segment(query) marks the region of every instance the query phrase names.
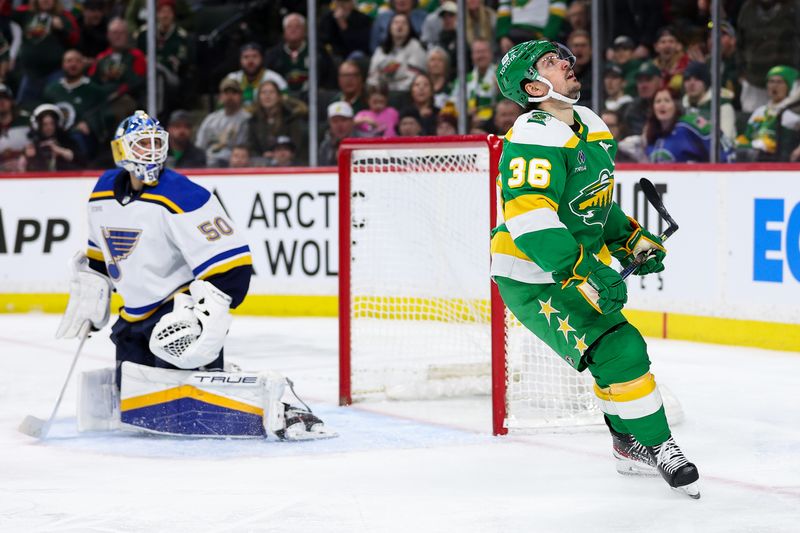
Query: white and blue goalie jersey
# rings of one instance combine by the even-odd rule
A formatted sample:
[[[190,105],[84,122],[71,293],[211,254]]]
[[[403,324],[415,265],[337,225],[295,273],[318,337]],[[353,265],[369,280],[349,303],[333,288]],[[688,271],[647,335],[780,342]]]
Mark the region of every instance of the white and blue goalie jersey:
[[[157,186],[146,186],[140,194],[131,192],[128,172],[113,168],[100,177],[90,197],[88,206],[89,232],[87,256],[90,260],[103,262],[107,273],[124,302],[120,317],[132,322],[146,319],[177,293],[186,291],[191,281],[221,275],[247,265],[247,275],[241,298],[234,297],[234,308],[246,293],[252,259],[249,248],[242,235],[238,232],[215,196],[183,175],[168,169],[163,170]]]

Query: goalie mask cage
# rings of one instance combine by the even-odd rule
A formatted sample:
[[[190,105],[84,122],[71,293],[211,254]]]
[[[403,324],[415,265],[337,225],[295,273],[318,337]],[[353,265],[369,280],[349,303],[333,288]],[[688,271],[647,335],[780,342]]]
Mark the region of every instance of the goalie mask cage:
[[[496,178],[503,141],[498,136],[467,136],[379,139],[347,139],[339,150],[339,285],[340,405],[348,405],[355,401],[398,399],[435,399],[491,393],[493,434],[504,434],[511,430],[603,424],[589,372],[578,373],[524,327],[506,309],[490,276],[490,231],[497,217]]]

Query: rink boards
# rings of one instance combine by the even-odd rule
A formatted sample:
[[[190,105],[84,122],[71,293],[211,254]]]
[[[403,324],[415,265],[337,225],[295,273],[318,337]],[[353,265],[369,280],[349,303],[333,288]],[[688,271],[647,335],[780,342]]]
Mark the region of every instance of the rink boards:
[[[662,193],[667,207],[681,228],[668,243],[667,269],[657,277],[635,278],[629,283],[629,318],[651,336],[747,345],[800,351],[800,315],[797,304],[800,288],[800,189],[794,165],[707,165],[627,166],[616,171],[616,199],[625,211],[653,231],[663,230],[663,223],[635,186],[639,177],[648,176]],[[216,193],[252,248],[255,273],[250,294],[239,311],[244,314],[288,316],[333,316],[337,313],[338,241],[338,179],[334,168],[255,170],[239,173],[216,170],[191,171],[186,173]],[[62,312],[66,303],[67,262],[74,252],[86,246],[86,202],[97,175],[86,173],[48,176],[10,175],[0,176],[0,310],[8,312],[42,311]],[[487,283],[484,272],[474,272],[474,284]]]

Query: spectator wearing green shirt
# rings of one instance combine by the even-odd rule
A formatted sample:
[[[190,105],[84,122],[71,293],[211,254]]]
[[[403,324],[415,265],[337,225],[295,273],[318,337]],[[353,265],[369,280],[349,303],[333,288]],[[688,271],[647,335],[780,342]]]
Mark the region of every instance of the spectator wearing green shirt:
[[[61,109],[69,109],[68,115],[72,114],[71,126],[67,132],[76,142],[80,150],[90,157],[94,156],[99,138],[104,136],[103,109],[107,97],[101,87],[84,74],[85,58],[77,49],[66,50],[62,59],[62,76],[49,84],[45,89],[43,97],[45,102],[58,105]]]

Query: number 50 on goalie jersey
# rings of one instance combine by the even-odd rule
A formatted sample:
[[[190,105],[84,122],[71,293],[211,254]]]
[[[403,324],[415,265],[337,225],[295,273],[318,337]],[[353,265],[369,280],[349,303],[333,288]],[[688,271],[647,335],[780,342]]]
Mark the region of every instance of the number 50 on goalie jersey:
[[[252,265],[250,250],[215,196],[183,175],[168,169],[163,170],[157,186],[147,187],[132,200],[125,198],[129,177],[126,171],[115,169],[105,172],[99,179],[90,197],[88,206],[89,236],[87,255],[90,259],[104,262],[108,276],[125,302],[120,314],[127,321],[138,321],[147,318],[177,293],[186,290],[191,281],[226,273],[238,267]]]

